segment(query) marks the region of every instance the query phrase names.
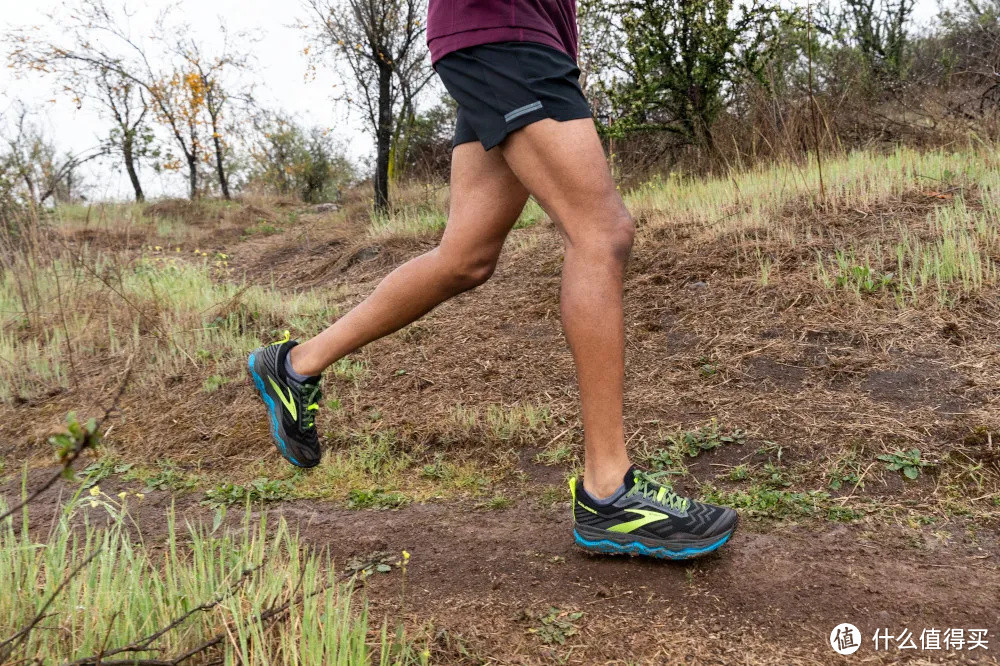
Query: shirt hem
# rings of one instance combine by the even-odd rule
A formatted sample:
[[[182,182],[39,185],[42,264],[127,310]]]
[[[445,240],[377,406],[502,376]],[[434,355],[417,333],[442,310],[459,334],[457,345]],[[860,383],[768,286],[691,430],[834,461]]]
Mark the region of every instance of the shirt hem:
[[[428,40],[428,45],[431,55],[432,66],[436,64],[441,58],[455,51],[481,45],[508,41],[537,43],[554,48],[570,56],[574,57],[560,40],[545,32],[536,29],[521,27],[498,27],[492,28],[473,29],[433,38]]]

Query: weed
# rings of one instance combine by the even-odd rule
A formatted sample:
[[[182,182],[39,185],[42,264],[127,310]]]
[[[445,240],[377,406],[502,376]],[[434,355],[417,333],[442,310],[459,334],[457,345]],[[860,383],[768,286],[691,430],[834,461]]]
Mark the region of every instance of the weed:
[[[488,510],[501,510],[509,508],[514,503],[512,499],[501,494],[498,494],[485,501],[478,504],[477,507]]]
[[[485,407],[468,407],[460,404],[454,408],[451,418],[459,438],[469,439],[480,433],[485,433],[494,440],[528,442],[536,435],[552,424],[553,420],[550,410],[546,407],[527,403],[516,403],[512,405],[489,405]]]
[[[398,439],[392,430],[373,433],[354,434],[355,443],[351,448],[348,455],[351,465],[369,477],[385,477],[409,467],[412,456],[400,450]]]
[[[762,482],[766,487],[776,489],[788,487],[793,484],[784,477],[783,467],[770,462],[764,463],[763,471],[765,476]]]
[[[224,483],[206,491],[202,504],[217,507],[246,503],[265,503],[286,500],[292,498],[293,488],[289,482],[281,480],[273,480],[265,477],[261,477],[254,480],[246,486],[229,483]]]
[[[447,215],[438,209],[419,208],[421,209],[404,208],[394,212],[390,215],[381,214],[373,216],[368,231],[370,237],[377,239],[390,238],[396,236],[425,236],[438,234],[445,228],[447,221]]]
[[[33,285],[26,292],[13,276],[19,271],[11,269],[0,274],[0,311],[27,311],[37,320],[39,333],[23,339],[18,331],[0,330],[0,356],[13,371],[0,374],[0,398],[31,397],[41,391],[70,385],[69,350],[99,359],[131,354],[138,360],[133,382],[134,388],[188,371],[192,361],[197,365],[210,359],[234,357],[261,344],[255,332],[273,327],[295,316],[303,333],[318,329],[326,322],[322,314],[328,311],[331,294],[316,292],[296,292],[276,299],[271,288],[232,281],[214,280],[209,266],[170,256],[144,256],[128,263],[116,256],[85,250],[78,255],[58,256],[45,265],[23,265],[31,275]],[[54,314],[34,315],[38,311],[46,312],[67,290],[88,307],[85,312],[66,311],[65,317]],[[142,332],[152,327],[149,335]]]
[[[774,268],[774,264],[772,258],[762,254],[758,247],[756,250],[756,257],[758,262],[760,273],[759,281],[762,287],[766,287],[770,284],[772,275]]]
[[[335,377],[353,382],[357,382],[364,378],[368,372],[368,366],[366,362],[362,361],[353,361],[347,358],[341,358],[331,368]]]
[[[864,513],[848,507],[840,506],[831,506],[827,508],[826,518],[833,522],[850,522],[864,518]]]
[[[454,477],[455,473],[455,469],[453,465],[445,461],[438,455],[433,463],[425,464],[421,469],[421,476],[425,478],[441,481],[448,480]]]
[[[230,378],[218,374],[208,377],[203,383],[202,389],[204,393],[213,393],[218,390],[222,386],[234,380]]]
[[[848,471],[834,470],[828,476],[829,480],[828,487],[832,490],[840,490],[844,485],[848,485],[852,488],[856,486],[863,488],[864,485],[856,471]]]
[[[702,491],[707,501],[739,509],[751,516],[764,518],[779,519],[800,516],[814,516],[817,511],[827,509],[830,495],[822,491],[793,492],[787,490],[770,488],[764,485],[755,484],[744,490],[726,491],[720,490],[710,485],[703,486]]]
[[[900,450],[889,454],[881,454],[877,456],[877,459],[886,463],[886,468],[891,471],[901,471],[906,478],[913,480],[918,478],[922,469],[929,467],[933,467],[934,463],[928,461],[922,460],[920,451],[915,448],[905,452]]]
[[[566,501],[566,488],[564,484],[559,486],[548,486],[544,488],[538,496],[538,503],[541,507],[546,508],[551,507],[557,503]]]
[[[517,438],[520,434],[530,434],[551,423],[551,416],[547,407],[537,407],[528,403],[507,407],[496,405],[490,405],[486,412],[486,422],[492,435],[499,440],[506,441]]]
[[[562,610],[556,607],[550,607],[546,614],[524,612],[525,618],[538,623],[537,625],[529,628],[528,633],[535,635],[545,644],[553,644],[564,645],[567,639],[577,634],[579,630],[577,622],[583,617],[584,612]]]
[[[859,294],[872,294],[892,287],[894,283],[894,273],[879,273],[871,267],[867,259],[859,263],[854,257],[853,253],[840,250],[835,250],[833,274],[828,271],[822,258],[819,259],[820,280],[829,288],[847,289]]]
[[[696,457],[702,452],[712,450],[727,444],[741,444],[745,442],[747,436],[745,432],[739,429],[733,429],[727,432],[721,431],[716,420],[712,419],[709,424],[693,431],[685,431],[668,437],[669,441],[679,450],[691,457]]]
[[[653,470],[657,472],[662,472],[673,474],[685,475],[687,472],[686,466],[683,459],[684,453],[676,443],[668,449],[662,448],[658,448],[646,454],[646,464]]]
[[[718,372],[718,365],[707,356],[701,356],[697,361],[697,365],[700,376],[707,379],[715,376]]]
[[[279,233],[280,229],[267,220],[261,219],[256,223],[246,228],[243,233],[243,238],[248,238],[256,235],[265,236],[273,235]]]
[[[532,196],[528,200],[513,228],[516,229],[521,229],[533,226],[546,217],[546,213]]]
[[[379,488],[367,489],[353,489],[349,492],[348,507],[354,509],[377,509],[382,510],[399,508],[409,503],[410,499],[402,493],[394,491],[388,492]]]
[[[470,491],[475,495],[481,495],[489,485],[489,481],[485,476],[478,472],[474,471],[468,471],[458,475],[454,478],[454,484],[457,488]]]
[[[747,479],[749,475],[748,466],[745,464],[741,464],[734,467],[730,470],[728,477],[731,481],[742,481]]]
[[[145,479],[146,488],[149,490],[172,490],[176,491],[192,489],[197,483],[197,478],[189,475],[182,471],[178,470],[174,463],[167,461],[161,461],[158,465],[160,470]]]
[[[571,444],[567,443],[563,443],[548,447],[534,456],[535,462],[549,466],[555,465],[567,462],[571,460],[573,456],[573,450]]]
[[[122,475],[127,473],[132,469],[133,464],[121,462],[110,456],[106,456],[84,468],[77,476],[83,479],[83,488],[89,488],[114,475]]]

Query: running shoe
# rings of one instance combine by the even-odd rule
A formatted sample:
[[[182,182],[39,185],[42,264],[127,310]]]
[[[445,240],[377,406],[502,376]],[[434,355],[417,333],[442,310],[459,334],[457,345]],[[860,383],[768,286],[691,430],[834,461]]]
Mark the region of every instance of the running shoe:
[[[715,551],[729,539],[737,526],[738,516],[733,509],[699,502],[677,495],[669,487],[658,482],[654,476],[633,466],[625,476],[624,492],[612,502],[604,504],[595,501],[583,490],[583,481],[572,478],[569,483],[572,496],[575,542],[588,551],[605,554],[628,554],[675,560],[692,559]]]
[[[319,375],[299,383],[285,373],[285,360],[288,353],[298,342],[291,340],[286,330],[284,339],[254,350],[248,357],[248,368],[257,391],[268,409],[270,426],[273,439],[281,455],[294,465],[305,468],[314,467],[320,462],[321,454],[315,426],[315,417],[321,395]]]

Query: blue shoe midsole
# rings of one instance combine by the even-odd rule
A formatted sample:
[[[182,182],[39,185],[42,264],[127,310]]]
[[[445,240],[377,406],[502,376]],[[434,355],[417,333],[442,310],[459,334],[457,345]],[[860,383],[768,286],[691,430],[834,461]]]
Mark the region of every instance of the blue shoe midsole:
[[[683,547],[673,549],[667,546],[654,546],[638,541],[613,540],[609,538],[586,538],[581,535],[578,529],[574,528],[574,538],[578,545],[588,550],[609,554],[620,554],[643,555],[651,557],[681,560],[701,556],[716,550],[729,540],[732,534],[733,529],[704,545]]]

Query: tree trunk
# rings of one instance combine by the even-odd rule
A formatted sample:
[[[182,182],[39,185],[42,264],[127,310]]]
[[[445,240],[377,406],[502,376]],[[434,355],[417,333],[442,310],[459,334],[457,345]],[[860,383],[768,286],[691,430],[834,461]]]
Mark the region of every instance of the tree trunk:
[[[144,194],[138,176],[135,161],[133,139],[131,133],[126,132],[123,144],[123,156],[126,169],[134,190],[135,200],[140,203],[145,200]]]
[[[216,165],[217,173],[222,193],[225,200],[231,200],[227,175],[225,171],[221,142],[217,135],[214,138],[216,158]]]
[[[192,201],[198,198],[197,179],[197,160],[195,155],[191,155],[187,157],[189,173],[189,196]]]
[[[217,174],[220,186],[224,199],[228,201],[231,200],[227,175],[225,169],[223,157],[223,149],[220,136],[217,129],[216,117],[212,117],[213,138],[216,160],[216,166]]]
[[[379,66],[379,108],[378,125],[376,129],[376,142],[377,152],[374,179],[374,212],[379,213],[386,213],[389,209],[389,167],[392,138],[392,112],[390,100],[390,88],[392,69],[387,66]]]

